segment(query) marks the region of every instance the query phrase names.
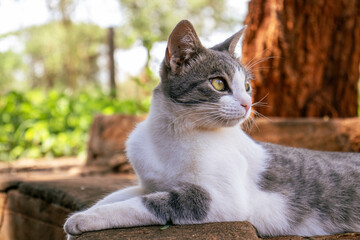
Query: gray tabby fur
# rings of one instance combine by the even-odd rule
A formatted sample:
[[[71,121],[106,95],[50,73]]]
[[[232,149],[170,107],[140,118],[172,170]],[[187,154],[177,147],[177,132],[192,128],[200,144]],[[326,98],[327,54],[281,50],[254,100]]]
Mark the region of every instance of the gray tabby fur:
[[[289,219],[294,226],[299,225],[310,216],[317,216],[326,230],[330,231],[326,226],[337,226],[340,232],[352,231],[358,227],[360,222],[360,158],[358,153],[348,153],[316,151],[298,148],[287,147],[266,143],[260,143],[269,151],[269,166],[267,170],[262,173],[259,184],[264,191],[275,192],[280,193],[286,197],[291,208],[291,213]]]

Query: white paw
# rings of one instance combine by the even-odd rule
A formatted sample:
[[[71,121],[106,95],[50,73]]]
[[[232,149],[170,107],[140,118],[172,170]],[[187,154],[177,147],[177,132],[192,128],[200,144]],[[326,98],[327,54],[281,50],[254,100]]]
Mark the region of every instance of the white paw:
[[[98,230],[96,224],[96,222],[97,218],[95,214],[90,214],[86,212],[78,212],[80,213],[76,213],[69,218],[67,220],[64,225],[64,229],[67,234],[69,234],[68,236],[68,240],[71,239],[75,239],[70,235],[78,235],[84,232]]]

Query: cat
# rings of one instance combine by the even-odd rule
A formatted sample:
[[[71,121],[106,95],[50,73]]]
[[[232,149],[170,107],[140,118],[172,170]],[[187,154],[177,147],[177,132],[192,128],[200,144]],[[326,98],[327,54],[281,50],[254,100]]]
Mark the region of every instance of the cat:
[[[336,233],[360,231],[360,153],[341,153],[316,151],[282,146],[254,141],[241,130],[240,125],[249,117],[252,110],[251,72],[240,62],[245,27],[223,42],[211,48],[204,48],[192,24],[184,19],[176,25],[169,37],[165,55],[160,71],[161,81],[154,90],[152,104],[147,119],[138,125],[130,135],[126,143],[127,155],[138,177],[139,185],[120,190],[107,196],[88,209],[74,214],[67,219],[64,228],[69,238],[87,231],[149,225],[182,224],[194,224],[229,221],[248,221],[255,226],[260,236],[298,235],[304,236],[325,235]]]

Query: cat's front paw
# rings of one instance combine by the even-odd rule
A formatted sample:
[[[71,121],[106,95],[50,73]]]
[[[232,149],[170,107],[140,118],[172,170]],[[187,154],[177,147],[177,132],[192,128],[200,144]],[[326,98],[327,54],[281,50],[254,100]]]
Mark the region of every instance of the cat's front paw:
[[[81,212],[73,215],[69,218],[67,220],[64,225],[64,229],[67,234],[68,234],[68,239],[75,239],[70,237],[73,237],[71,236],[78,235],[84,232],[98,230],[94,228],[94,224],[96,221],[96,216],[93,214],[89,214],[85,212]]]

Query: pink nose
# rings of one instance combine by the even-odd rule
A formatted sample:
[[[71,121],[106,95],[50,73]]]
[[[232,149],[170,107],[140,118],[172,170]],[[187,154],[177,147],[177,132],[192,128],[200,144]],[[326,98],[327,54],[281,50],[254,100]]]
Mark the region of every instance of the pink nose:
[[[249,109],[249,105],[243,104],[240,105],[246,109],[247,112]]]

